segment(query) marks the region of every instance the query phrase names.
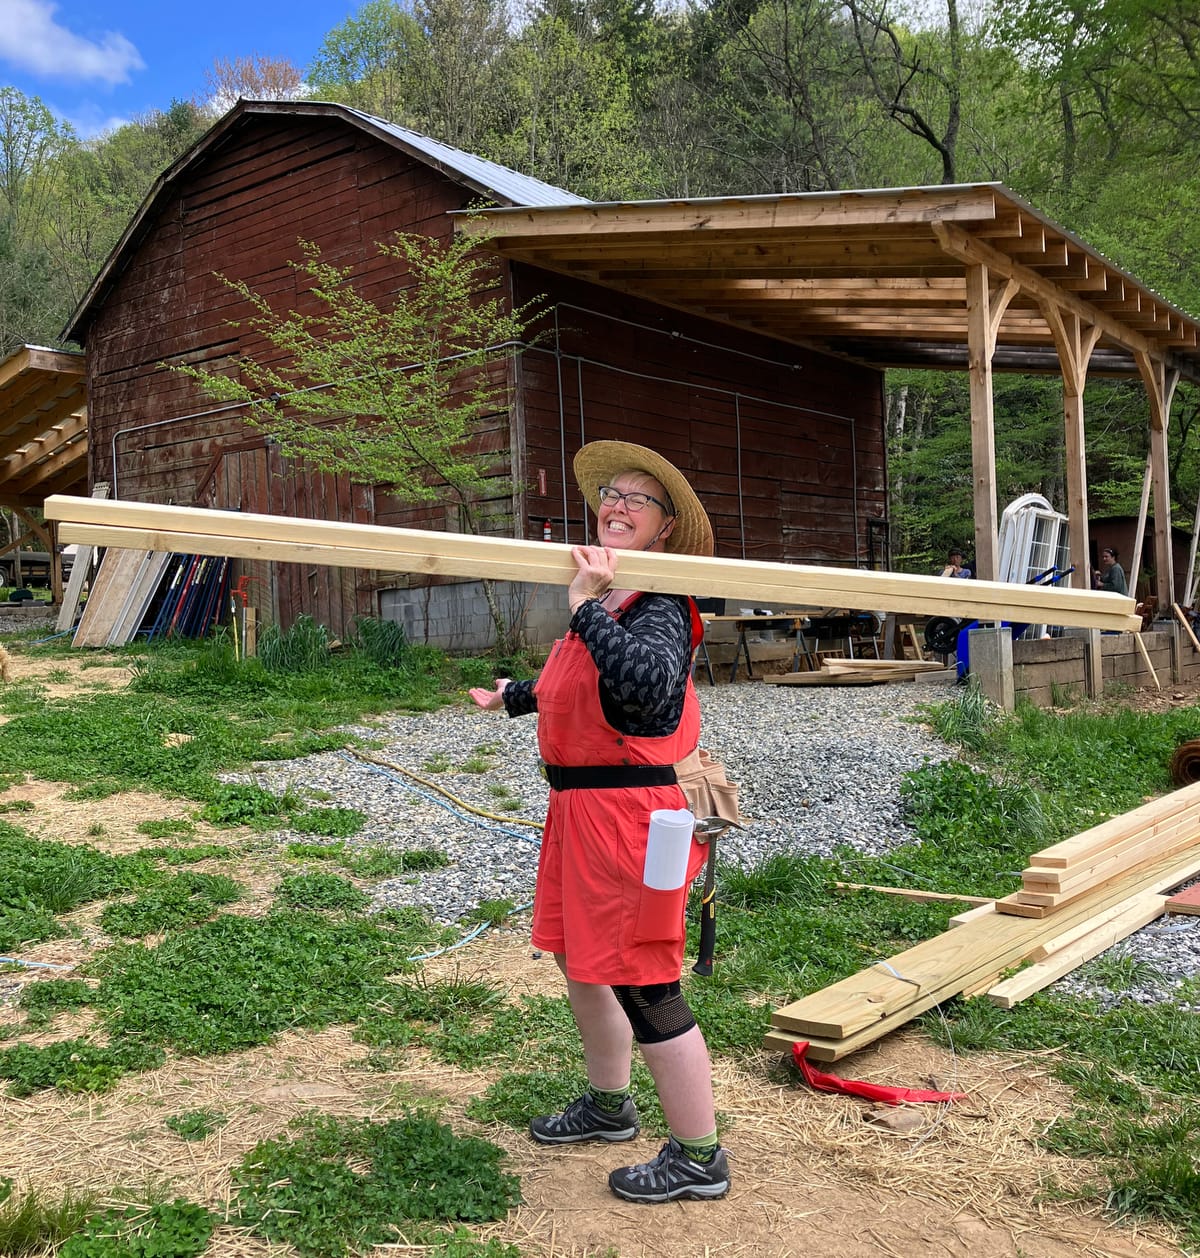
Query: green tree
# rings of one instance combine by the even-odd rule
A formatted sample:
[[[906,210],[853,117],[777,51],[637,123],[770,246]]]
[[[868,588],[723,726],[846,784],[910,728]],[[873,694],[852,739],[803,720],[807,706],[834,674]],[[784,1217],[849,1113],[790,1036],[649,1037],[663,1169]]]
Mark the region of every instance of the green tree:
[[[387,486],[400,501],[425,502],[451,498],[466,532],[479,533],[496,522],[484,506],[507,487],[494,475],[495,461],[471,444],[479,421],[507,410],[507,378],[502,366],[534,316],[534,304],[511,311],[496,285],[494,262],[477,251],[477,242],[457,238],[448,244],[424,236],[398,233],[378,249],[406,274],[406,283],[385,306],[362,294],[351,269],[325,262],[316,244],[300,241],[302,259],[289,264],[298,272],[304,310],[278,310],[245,282],[221,277],[254,311],[244,324],[266,339],[269,356],[241,358],[237,379],[206,368],[178,366],[216,400],[245,404],[248,424],[270,435],[287,455],[363,484]],[[508,628],[491,582],[482,583],[499,642],[512,647]]]
[[[404,125],[420,126],[424,121],[422,80],[427,52],[426,34],[414,13],[391,0],[368,0],[355,14],[332,29],[322,43],[307,73],[315,96],[333,99]]]
[[[0,87],[0,209],[6,216],[14,235],[22,239],[31,239],[40,230],[47,210],[50,176],[55,158],[76,140],[70,127],[57,122],[50,111],[39,98],[26,96],[14,87]]]
[[[581,42],[562,19],[543,18],[526,28],[504,57],[497,94],[501,109],[485,147],[489,157],[571,191],[600,200],[628,199],[643,194],[648,174],[639,141],[629,84],[622,70],[593,45]]]

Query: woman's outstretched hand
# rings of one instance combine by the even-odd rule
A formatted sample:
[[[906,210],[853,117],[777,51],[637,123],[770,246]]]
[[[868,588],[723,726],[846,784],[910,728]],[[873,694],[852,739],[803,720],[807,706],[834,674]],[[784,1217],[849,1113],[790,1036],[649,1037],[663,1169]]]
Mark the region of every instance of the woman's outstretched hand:
[[[491,690],[483,687],[474,687],[469,690],[470,698],[482,709],[488,711],[496,711],[503,708],[503,694],[511,680],[507,678],[497,678],[495,684],[495,688]]]

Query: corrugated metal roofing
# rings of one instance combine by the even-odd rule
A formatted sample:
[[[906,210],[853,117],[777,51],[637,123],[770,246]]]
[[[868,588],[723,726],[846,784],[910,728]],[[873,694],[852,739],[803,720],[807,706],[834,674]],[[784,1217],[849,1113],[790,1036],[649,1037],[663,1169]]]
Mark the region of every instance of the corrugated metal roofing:
[[[346,113],[356,115],[373,126],[391,135],[416,154],[422,155],[440,167],[448,168],[462,176],[466,182],[475,185],[516,206],[554,206],[570,204],[591,204],[588,199],[473,154],[461,150],[399,125],[355,109],[347,108]]]

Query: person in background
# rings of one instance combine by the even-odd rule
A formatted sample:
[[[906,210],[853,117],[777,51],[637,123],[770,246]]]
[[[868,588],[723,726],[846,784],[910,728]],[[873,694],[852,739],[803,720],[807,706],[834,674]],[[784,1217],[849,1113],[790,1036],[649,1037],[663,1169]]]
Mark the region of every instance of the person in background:
[[[1128,596],[1128,587],[1126,576],[1122,567],[1117,560],[1117,551],[1112,548],[1103,548],[1100,553],[1100,568],[1093,572],[1093,587],[1098,590],[1103,590]]]
[[[972,579],[972,570],[964,566],[964,560],[963,551],[956,549],[952,549],[948,552],[946,564],[941,573],[941,577]]]
[[[671,1135],[652,1161],[612,1171],[608,1185],[619,1197],[637,1202],[719,1198],[730,1190],[729,1160],[717,1137],[709,1055],[704,1038],[681,991],[688,885],[702,867],[706,850],[691,838],[684,884],[677,892],[647,888],[643,880],[651,812],[687,807],[674,767],[699,747],[700,716],[690,663],[703,631],[694,601],[686,596],[639,593],[619,586],[619,560],[625,550],[711,555],[714,541],[708,517],[682,473],[652,450],[623,441],[603,441],[586,444],[573,461],[578,486],[597,517],[597,544],[572,548],[577,570],[568,590],[569,633],[556,642],[537,681],[497,680],[494,690],[475,688],[469,693],[479,707],[514,717],[537,711],[539,747],[551,789],[535,890],[532,935],[534,947],[552,952],[566,979],[569,1000],[583,1044],[589,1090],[559,1113],[533,1118],[530,1134],[545,1144],[631,1140],[641,1129],[630,1086],[632,1047],[635,1038],[656,1086]]]

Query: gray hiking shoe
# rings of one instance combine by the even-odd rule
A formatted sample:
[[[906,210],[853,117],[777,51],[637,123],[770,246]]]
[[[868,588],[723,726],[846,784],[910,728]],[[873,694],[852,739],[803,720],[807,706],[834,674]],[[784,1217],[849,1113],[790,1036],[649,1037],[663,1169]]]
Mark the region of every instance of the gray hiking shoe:
[[[609,1177],[609,1186],[615,1194],[627,1200],[646,1203],[656,1203],[685,1198],[703,1200],[723,1197],[730,1188],[730,1177],[727,1156],[724,1150],[718,1146],[710,1163],[700,1163],[691,1158],[672,1137],[651,1162],[614,1170]]]
[[[556,1144],[596,1140],[619,1142],[633,1139],[641,1129],[632,1097],[627,1097],[618,1111],[609,1113],[598,1107],[589,1093],[585,1093],[560,1113],[531,1119],[530,1126],[531,1135],[541,1143]]]

